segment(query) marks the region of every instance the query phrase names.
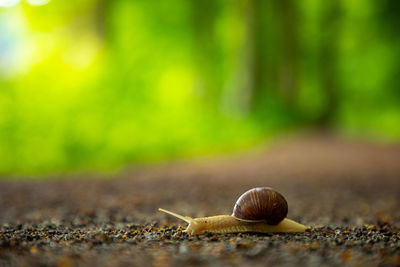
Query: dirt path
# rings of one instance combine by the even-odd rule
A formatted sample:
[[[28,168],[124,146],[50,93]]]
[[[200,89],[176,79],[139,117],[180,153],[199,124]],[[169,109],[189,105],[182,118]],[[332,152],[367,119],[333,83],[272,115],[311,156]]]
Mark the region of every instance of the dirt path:
[[[41,264],[62,266],[129,265],[151,266],[186,265],[221,265],[240,264],[325,265],[338,266],[344,264],[366,266],[383,266],[400,265],[400,145],[392,146],[377,145],[318,136],[309,136],[278,143],[262,152],[254,153],[203,163],[173,163],[127,171],[112,180],[82,179],[32,182],[0,182],[0,265],[32,266]],[[221,214],[230,214],[236,198],[246,190],[258,186],[270,186],[281,192],[290,204],[288,216],[312,227],[311,231],[304,234],[284,234],[266,235],[244,234],[188,236],[180,230],[187,224],[156,211],[161,207],[194,217]]]

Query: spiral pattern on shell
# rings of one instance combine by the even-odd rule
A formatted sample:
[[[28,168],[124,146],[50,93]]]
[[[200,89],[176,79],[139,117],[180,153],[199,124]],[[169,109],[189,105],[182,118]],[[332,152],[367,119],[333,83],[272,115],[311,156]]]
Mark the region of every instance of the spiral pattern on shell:
[[[282,195],[271,188],[267,187],[257,187],[249,190],[240,196],[236,202],[233,211],[232,216],[238,219],[245,220],[265,221],[266,223],[271,225],[275,225],[282,221],[287,215],[288,211],[288,205],[286,200]]]

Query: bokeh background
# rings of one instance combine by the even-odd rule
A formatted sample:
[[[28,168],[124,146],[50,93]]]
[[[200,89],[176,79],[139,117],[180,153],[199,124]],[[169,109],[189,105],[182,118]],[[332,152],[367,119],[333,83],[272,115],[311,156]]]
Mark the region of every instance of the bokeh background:
[[[172,159],[233,152],[268,142],[273,136],[308,129],[320,129],[354,137],[382,142],[399,142],[400,136],[400,2],[395,0],[369,1],[219,0],[170,0],[156,1],[134,0],[0,0],[0,174],[38,174],[82,170],[111,171],[127,165]]]

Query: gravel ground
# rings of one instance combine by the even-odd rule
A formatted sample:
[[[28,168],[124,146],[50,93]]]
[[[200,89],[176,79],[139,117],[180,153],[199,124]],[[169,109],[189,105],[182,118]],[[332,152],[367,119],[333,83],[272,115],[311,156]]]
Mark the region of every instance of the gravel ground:
[[[124,171],[112,179],[101,179],[92,175],[65,175],[55,180],[27,181],[5,181],[0,183],[0,266],[34,266],[39,265],[62,266],[121,266],[132,265],[147,266],[214,265],[219,266],[249,264],[254,265],[321,266],[400,266],[400,145],[386,146],[321,136],[308,136],[278,143],[267,149],[222,159],[194,162],[182,162],[143,167]],[[233,234],[225,235],[209,234],[190,236],[183,232],[187,224],[156,210],[160,207],[193,217],[230,214],[237,198],[246,190],[258,186],[271,186],[283,194],[289,203],[289,217],[311,227],[308,232],[300,234]]]

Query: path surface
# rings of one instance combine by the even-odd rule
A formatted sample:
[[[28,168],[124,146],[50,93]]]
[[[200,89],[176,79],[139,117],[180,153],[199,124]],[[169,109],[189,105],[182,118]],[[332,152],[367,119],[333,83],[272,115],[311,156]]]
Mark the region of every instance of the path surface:
[[[262,266],[266,264],[327,266],[339,266],[346,264],[353,266],[400,266],[400,145],[385,146],[318,136],[308,136],[277,143],[262,152],[199,163],[173,163],[127,171],[113,179],[84,179],[80,177],[63,180],[0,182],[0,266],[33,266],[42,264],[56,266],[121,266],[138,265],[142,266],[195,265],[213,264],[219,266],[235,264],[249,264]],[[188,236],[182,232],[186,223],[156,211],[161,207],[192,217],[223,214],[230,214],[236,198],[246,190],[258,186],[270,186],[281,192],[289,203],[289,217],[311,226],[311,231],[303,234],[273,234],[266,235],[244,234]]]

